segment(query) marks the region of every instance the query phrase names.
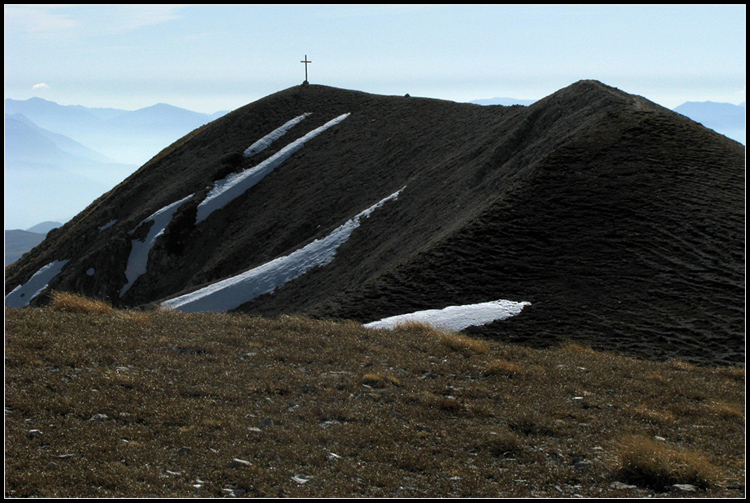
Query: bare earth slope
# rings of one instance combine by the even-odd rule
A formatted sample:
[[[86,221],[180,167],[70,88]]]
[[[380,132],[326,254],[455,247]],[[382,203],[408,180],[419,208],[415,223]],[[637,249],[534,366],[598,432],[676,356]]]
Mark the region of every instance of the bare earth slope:
[[[595,81],[580,81],[528,107],[477,106],[422,98],[382,96],[312,85],[291,88],[250,104],[199,129],[169,147],[6,270],[6,294],[53,260],[70,260],[50,283],[50,288],[75,291],[129,306],[154,303],[257,267],[326,236],[360,212],[402,188],[398,197],[362,220],[330,264],[312,270],[275,291],[240,306],[241,311],[264,314],[302,312],[322,317],[351,318],[364,322],[416,310],[501,299],[533,303],[514,318],[472,330],[505,340],[545,345],[573,338],[598,347],[653,358],[679,356],[707,362],[732,362],[744,360],[744,147],[660,106]],[[252,167],[274,155],[291,142],[347,112],[344,120],[312,139],[241,196],[195,225],[196,208],[216,180]],[[193,193],[180,207],[149,254],[147,271],[120,297],[133,238],[146,236],[149,224],[136,229],[147,216]],[[241,154],[250,144],[305,112],[311,114],[256,157],[244,158]]]

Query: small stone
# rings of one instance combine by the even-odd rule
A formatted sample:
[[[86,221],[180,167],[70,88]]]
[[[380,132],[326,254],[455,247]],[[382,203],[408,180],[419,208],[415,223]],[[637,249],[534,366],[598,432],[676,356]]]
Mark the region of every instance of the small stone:
[[[261,428],[265,428],[272,427],[274,423],[272,419],[273,418],[266,418],[260,421],[260,426]]]
[[[635,485],[626,484],[619,481],[616,481],[611,484],[610,483],[610,488],[617,489],[637,489],[637,486]]]
[[[260,432],[262,431],[261,428],[255,427],[248,427],[248,430],[254,432]]]
[[[188,447],[183,446],[175,452],[175,456],[180,456],[188,454],[188,453],[192,450]]]
[[[90,418],[89,421],[103,421],[107,419],[108,419],[108,415],[104,414],[96,414]]]
[[[166,470],[166,473],[169,475],[173,476],[177,476],[181,475],[181,472],[172,471],[170,470]]]
[[[43,433],[38,429],[30,429],[28,433],[28,437],[34,439],[32,438],[36,438],[42,435]]]
[[[673,488],[679,491],[686,492],[693,492],[697,490],[697,487],[691,484],[673,484],[672,487]]]
[[[341,457],[341,456],[331,452],[328,452],[326,456],[326,459],[330,461],[336,461],[342,458]]]
[[[313,478],[313,476],[311,476],[300,474],[295,474],[294,476],[290,477],[292,480],[299,484],[303,484],[307,482]]]
[[[247,467],[252,466],[252,463],[246,460],[241,459],[237,458],[233,458],[231,462],[229,464],[229,468],[234,468],[240,466],[245,466]]]
[[[63,460],[67,460],[72,458],[76,456],[75,454],[69,453],[67,454],[62,454],[57,456],[58,459]]]
[[[589,469],[592,465],[591,461],[587,460],[580,460],[582,461],[578,461],[573,464],[574,469],[577,470],[581,471]]]

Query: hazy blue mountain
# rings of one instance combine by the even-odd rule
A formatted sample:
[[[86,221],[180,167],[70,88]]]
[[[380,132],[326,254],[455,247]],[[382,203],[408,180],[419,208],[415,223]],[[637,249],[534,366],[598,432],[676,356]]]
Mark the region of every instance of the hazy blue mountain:
[[[13,230],[5,230],[4,237],[5,237],[4,264],[6,266],[16,261],[24,254],[43,241],[46,235],[43,233],[37,233],[17,229]]]
[[[49,231],[63,225],[59,222],[46,221],[35,225],[25,230],[17,229],[5,230],[4,234],[5,240],[5,266],[17,260],[24,254],[43,241]]]
[[[27,232],[38,233],[46,234],[53,229],[60,227],[64,224],[56,221],[45,221],[26,229]]]
[[[89,108],[78,105],[64,106],[38,97],[26,100],[5,99],[5,110],[8,115],[22,114],[36,125],[53,133],[62,134],[119,162],[130,164],[142,165],[162,149],[191,131],[225,114],[225,110],[208,115],[165,104],[159,104],[133,111],[105,108]]]
[[[12,227],[24,228],[40,221],[53,219],[66,220],[82,210],[95,199],[123,180],[164,148],[193,130],[225,114],[224,110],[213,114],[201,114],[163,103],[133,111],[108,108],[89,108],[78,105],[64,106],[38,97],[26,100],[5,99],[5,222]]]
[[[675,108],[674,111],[686,116],[695,121],[741,143],[745,145],[746,131],[746,110],[744,102],[739,105],[707,101],[705,102],[687,102]]]
[[[5,114],[6,148],[13,150],[20,151],[35,147],[34,144],[39,142],[38,135],[50,141],[59,149],[70,154],[101,162],[105,162],[112,163],[116,161],[64,135],[49,131],[39,126],[22,114],[15,114],[11,115]],[[30,143],[20,142],[20,138],[16,138],[12,141],[8,141],[8,135],[9,131],[12,135],[23,135],[27,137]],[[28,129],[32,131],[25,131]]]
[[[54,219],[66,220],[82,210],[95,199],[134,172],[138,165],[117,163],[105,156],[63,135],[51,132],[38,126],[21,113],[5,117],[4,179],[5,183],[5,221],[8,227],[25,228],[39,222]]]
[[[496,98],[484,99],[480,99],[471,101],[469,102],[473,104],[484,105],[500,105],[505,106],[520,105],[527,106],[532,104],[538,100],[521,99],[502,97],[494,97]]]

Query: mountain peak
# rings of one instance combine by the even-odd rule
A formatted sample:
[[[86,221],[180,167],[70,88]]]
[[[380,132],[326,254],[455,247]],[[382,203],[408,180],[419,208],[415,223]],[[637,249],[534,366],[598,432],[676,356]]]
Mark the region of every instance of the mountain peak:
[[[615,349],[636,355],[739,361],[744,358],[744,147],[648,101],[589,79],[571,85],[527,107],[486,107],[435,99],[379,95],[319,85],[293,86],[246,105],[178,140],[6,270],[6,293],[16,296],[39,273],[50,287],[109,299],[117,306],[198,306],[268,315],[298,313],[366,322],[417,311],[506,300],[531,303],[511,319],[470,330],[528,344],[551,344],[571,338],[602,349]],[[716,351],[707,357],[707,340]]]

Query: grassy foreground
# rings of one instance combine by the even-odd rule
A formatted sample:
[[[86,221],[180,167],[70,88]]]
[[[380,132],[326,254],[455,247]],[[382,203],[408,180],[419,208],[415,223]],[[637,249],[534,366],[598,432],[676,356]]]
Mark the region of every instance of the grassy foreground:
[[[236,315],[122,311],[79,297],[58,294],[50,307],[5,310],[5,497],[190,497],[247,496],[296,497],[548,497],[580,495],[586,497],[642,497],[647,496],[744,497],[744,367],[704,368],[677,361],[651,363],[570,344],[544,351],[438,332],[417,324],[392,331],[373,331],[353,322],[337,323],[295,317],[265,318]]]

